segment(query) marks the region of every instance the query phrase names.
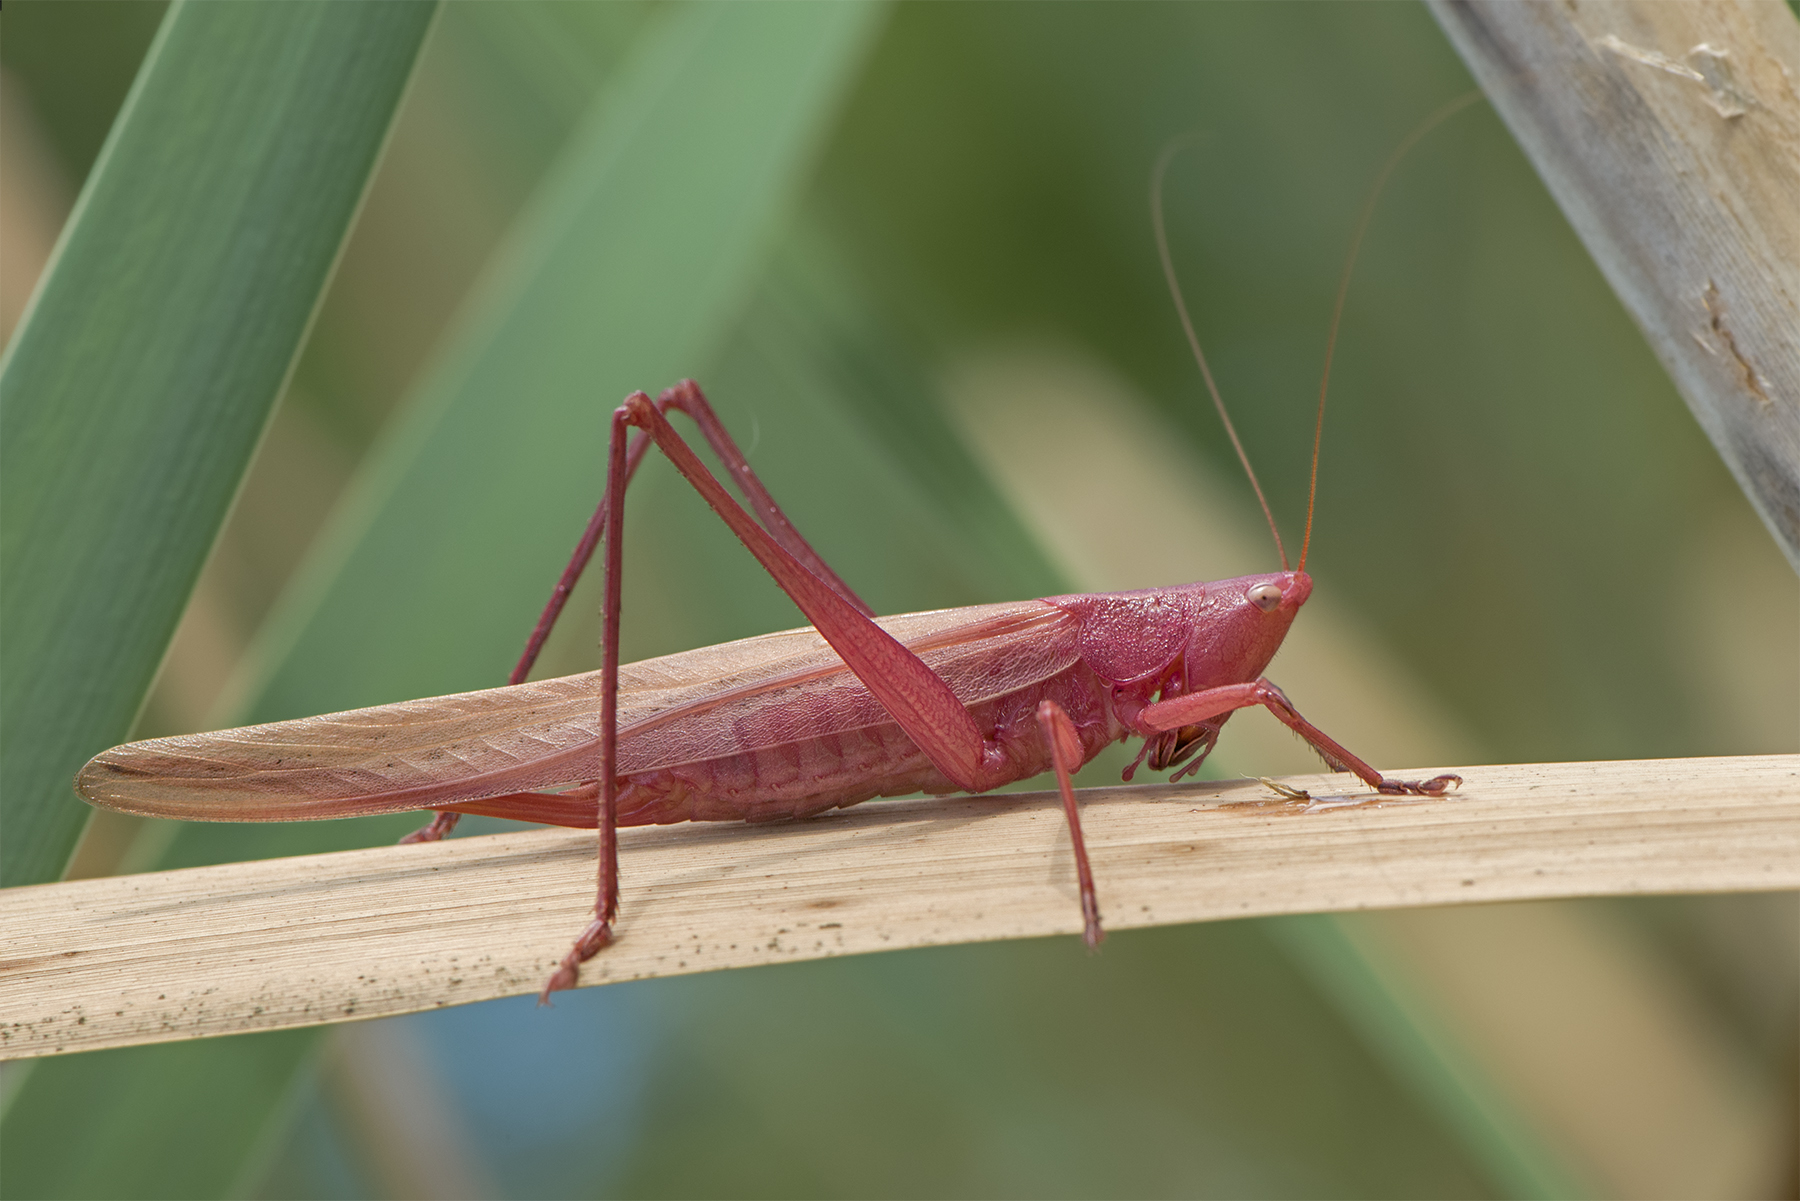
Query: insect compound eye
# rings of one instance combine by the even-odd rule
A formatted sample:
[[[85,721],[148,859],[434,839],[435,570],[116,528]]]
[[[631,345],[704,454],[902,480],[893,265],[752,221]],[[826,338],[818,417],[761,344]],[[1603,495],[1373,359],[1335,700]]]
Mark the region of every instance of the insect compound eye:
[[[1282,589],[1275,584],[1265,583],[1254,586],[1247,591],[1247,598],[1260,609],[1265,612],[1271,612],[1279,605],[1282,597]]]

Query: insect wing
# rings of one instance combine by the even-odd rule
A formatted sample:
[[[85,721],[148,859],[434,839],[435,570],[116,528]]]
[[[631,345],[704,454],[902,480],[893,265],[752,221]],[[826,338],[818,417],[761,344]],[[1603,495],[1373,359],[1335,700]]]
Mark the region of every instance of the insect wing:
[[[769,662],[736,676],[721,669],[704,695],[673,705],[652,717],[621,726],[619,759],[622,776],[682,763],[695,763],[895,722],[886,710],[815,631],[811,628],[770,637],[794,638],[793,657],[778,667]],[[1077,618],[1054,605],[1033,601],[937,611],[879,619],[877,623],[922,658],[964,705],[975,705],[1046,680],[1072,666],[1080,657]],[[717,649],[728,652],[747,644],[729,644]]]
[[[143,815],[190,820],[277,821],[345,817],[432,807],[523,791],[557,789],[597,777],[600,673],[592,673],[211,733],[155,739],[112,748],[88,763],[76,779],[77,792],[95,805]],[[621,767],[625,772],[710,758],[892,721],[813,629],[803,628],[625,665],[620,674]],[[942,674],[960,699],[970,704],[1063,670],[1078,656],[1073,618],[1051,605],[1027,602],[899,616],[880,622]]]
[[[584,747],[595,739],[599,693],[598,672],[516,686],[406,702],[210,733],[154,739],[113,748],[90,761],[77,776],[76,790],[93,804],[143,815],[190,820],[277,821],[347,817],[428,807],[432,802],[494,794],[478,782],[501,775],[527,780],[518,788],[553,787],[572,782],[562,768],[531,770]]]

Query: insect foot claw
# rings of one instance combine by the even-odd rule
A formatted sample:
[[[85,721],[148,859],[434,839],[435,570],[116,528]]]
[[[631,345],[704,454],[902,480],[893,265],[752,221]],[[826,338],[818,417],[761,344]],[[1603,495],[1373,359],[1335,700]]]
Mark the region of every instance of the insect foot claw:
[[[580,964],[596,954],[613,940],[610,924],[596,919],[587,927],[561,962],[558,968],[548,979],[539,995],[538,1002],[540,1007],[551,1007],[550,994],[555,991],[575,988],[578,982]]]
[[[1442,796],[1448,788],[1462,785],[1462,777],[1452,774],[1443,774],[1422,782],[1389,780],[1383,780],[1376,790],[1382,794],[1401,795]]]
[[[1084,903],[1084,926],[1083,939],[1089,953],[1097,953],[1105,937],[1097,907]]]
[[[453,812],[438,812],[429,824],[406,835],[399,840],[400,845],[440,841],[456,826],[460,814]]]

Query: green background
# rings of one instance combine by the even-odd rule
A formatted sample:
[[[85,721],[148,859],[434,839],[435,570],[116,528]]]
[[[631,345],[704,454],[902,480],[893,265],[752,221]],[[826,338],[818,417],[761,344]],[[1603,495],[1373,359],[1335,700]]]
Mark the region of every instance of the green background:
[[[1145,196],[1151,163],[1172,136],[1204,133],[1168,176],[1170,237],[1199,333],[1285,531],[1297,540],[1324,328],[1359,197],[1393,144],[1470,81],[1427,13],[1412,5],[684,6],[461,3],[439,13],[299,362],[135,732],[144,736],[484,686],[502,680],[600,486],[605,415],[626,390],[697,377],[800,529],[879,612],[1041,595],[1075,585],[958,430],[961,369],[994,354],[1098,362],[1133,391],[1195,475],[1244,492],[1183,343],[1156,261]],[[348,1039],[293,1032],[6,1065],[0,1179],[4,1196],[823,1195],[1472,1195],[1618,1191],[1527,1102],[1495,1112],[1480,1081],[1421,1062],[1421,1031],[1457,1021],[1391,1001],[1408,989],[1345,954],[1331,924],[1299,919],[1117,933],[1092,960],[1071,939],[951,948],[587,990],[540,1014],[522,999],[361,1027]],[[1311,571],[1480,762],[1727,754],[1800,750],[1800,588],[1497,118],[1480,105],[1433,135],[1398,171],[1365,246],[1336,360]],[[1794,1195],[1795,906],[1791,897],[1572,903],[1671,983],[1695,1046],[1752,1082],[1776,1129],[1766,1187]],[[158,25],[155,5],[9,4],[0,55],[10,119],[29,120],[51,209],[79,191]],[[626,654],[637,658],[796,624],[792,607],[705,512],[652,463],[629,509]],[[265,829],[143,825],[108,817],[91,823],[70,872],[92,874],[380,844],[413,824],[398,819]],[[593,589],[583,587],[545,669],[593,667]],[[1118,524],[1162,499],[1162,480],[1107,480]],[[72,795],[6,796],[3,803],[71,822]],[[1262,773],[1226,737],[1216,770]],[[56,560],[57,529],[26,530]]]

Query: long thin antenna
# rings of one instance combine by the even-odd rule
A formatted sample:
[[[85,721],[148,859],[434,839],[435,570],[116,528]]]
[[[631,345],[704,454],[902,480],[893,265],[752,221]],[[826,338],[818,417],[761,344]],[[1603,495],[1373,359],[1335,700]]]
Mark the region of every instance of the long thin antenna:
[[[1364,237],[1370,224],[1376,204],[1391,174],[1408,152],[1431,130],[1481,97],[1484,93],[1475,89],[1449,102],[1430,115],[1404,139],[1389,156],[1366,196],[1359,214],[1346,262],[1340,280],[1330,325],[1321,383],[1310,472],[1306,527],[1297,570],[1304,571],[1312,533],[1325,405],[1334,350],[1354,266]]]
[[[1273,514],[1226,408],[1202,350],[1180,288],[1168,244],[1163,211],[1163,182],[1168,167],[1174,156],[1193,135],[1175,138],[1165,147],[1154,169],[1150,196],[1154,231],[1164,275],[1189,343],[1221,421],[1238,456],[1270,527],[1285,572],[1288,568],[1288,560]]]

